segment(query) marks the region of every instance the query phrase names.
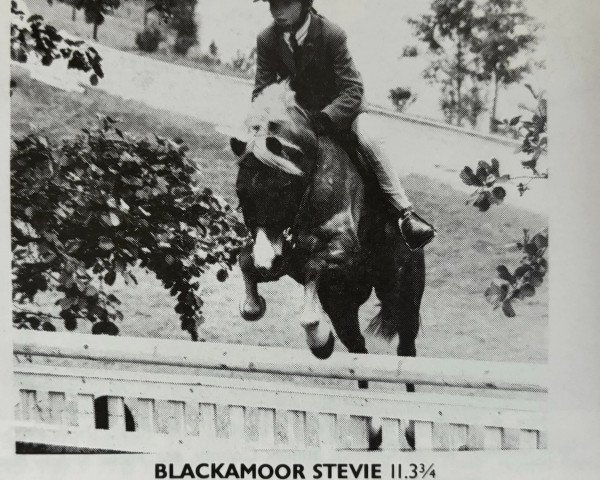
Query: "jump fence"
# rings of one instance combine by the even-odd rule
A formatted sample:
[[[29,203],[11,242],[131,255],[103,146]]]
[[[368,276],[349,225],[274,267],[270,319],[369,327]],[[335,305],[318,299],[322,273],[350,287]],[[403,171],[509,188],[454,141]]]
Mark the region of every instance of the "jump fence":
[[[369,428],[373,423],[382,425],[383,450],[411,450],[405,432],[411,432],[416,450],[486,450],[546,448],[546,369],[540,365],[334,353],[330,360],[320,361],[304,350],[162,340],[19,331],[14,336],[15,410],[15,433],[17,442],[63,447],[130,452],[155,452],[186,448],[205,450],[219,449],[298,450],[314,449],[333,450],[367,449]],[[342,380],[365,380],[395,384],[394,391],[363,390]],[[424,385],[465,388],[470,395],[451,393],[433,393],[418,391]],[[494,398],[487,395],[492,391],[512,391],[511,395],[529,398]],[[417,384],[416,393],[405,393],[404,382]],[[314,377],[321,385],[309,386],[305,377]],[[234,371],[239,378],[225,378]]]

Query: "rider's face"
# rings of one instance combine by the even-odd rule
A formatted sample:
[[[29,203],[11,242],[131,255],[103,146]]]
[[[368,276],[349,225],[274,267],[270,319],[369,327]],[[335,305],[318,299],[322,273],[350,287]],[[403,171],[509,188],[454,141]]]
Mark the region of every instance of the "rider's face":
[[[301,0],[270,0],[270,11],[276,23],[282,27],[289,27],[299,21],[302,14],[302,4]]]

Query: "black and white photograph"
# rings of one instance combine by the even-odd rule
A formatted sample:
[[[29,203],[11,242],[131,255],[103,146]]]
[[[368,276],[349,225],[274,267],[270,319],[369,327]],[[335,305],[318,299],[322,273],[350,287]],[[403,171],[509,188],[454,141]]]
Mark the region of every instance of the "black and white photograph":
[[[554,478],[571,453],[581,460],[568,469],[573,478],[593,478],[594,439],[585,440],[598,424],[598,366],[585,350],[595,344],[593,276],[596,167],[586,163],[595,153],[578,139],[594,136],[594,43],[581,43],[593,21],[571,4],[531,0],[10,0],[10,58],[6,58],[6,195],[6,291],[7,385],[5,395],[7,478],[112,478],[377,479]],[[572,136],[558,128],[579,105],[584,105]],[[590,70],[569,68],[563,83],[553,71],[563,57]],[[553,432],[553,423],[582,434],[578,441]],[[558,451],[565,444],[582,445],[578,452]],[[569,29],[555,31],[563,19]],[[31,463],[29,474],[17,467]]]

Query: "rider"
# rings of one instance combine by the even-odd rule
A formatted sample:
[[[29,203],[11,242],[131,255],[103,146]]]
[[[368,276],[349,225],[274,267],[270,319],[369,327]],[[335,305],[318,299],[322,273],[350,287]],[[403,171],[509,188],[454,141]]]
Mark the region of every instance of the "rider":
[[[312,6],[314,0],[261,0],[269,2],[274,23],[257,36],[257,68],[252,100],[266,87],[289,77],[291,87],[295,92],[298,103],[309,112],[313,128],[317,134],[335,134],[351,130],[355,132],[363,149],[367,151],[370,166],[382,190],[398,215],[400,231],[410,249],[422,248],[434,238],[436,230],[413,211],[413,207],[404,190],[378,135],[372,117],[366,112],[362,80],[347,47],[345,32],[338,26],[318,14]]]

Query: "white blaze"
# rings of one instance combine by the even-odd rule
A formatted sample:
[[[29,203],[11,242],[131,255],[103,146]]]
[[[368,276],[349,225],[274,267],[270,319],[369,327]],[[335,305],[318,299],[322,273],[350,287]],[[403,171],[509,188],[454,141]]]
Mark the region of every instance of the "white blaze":
[[[281,238],[273,242],[269,239],[264,229],[259,228],[257,233],[253,250],[253,254],[255,267],[270,270],[276,257],[282,253],[282,243]]]

